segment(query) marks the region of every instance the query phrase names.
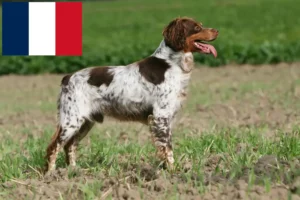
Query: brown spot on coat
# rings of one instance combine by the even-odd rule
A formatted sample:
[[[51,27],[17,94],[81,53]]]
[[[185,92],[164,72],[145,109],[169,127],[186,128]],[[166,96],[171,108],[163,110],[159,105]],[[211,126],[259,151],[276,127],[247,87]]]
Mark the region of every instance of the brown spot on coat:
[[[139,71],[144,78],[155,85],[157,85],[163,82],[165,78],[165,73],[170,67],[170,65],[163,59],[151,56],[139,62],[138,61]]]
[[[61,85],[65,85],[64,86],[68,85],[70,79],[72,75],[73,74],[67,74],[69,75],[65,75],[62,80],[61,83]]]
[[[103,84],[107,85],[105,86],[109,86],[109,85],[113,79],[113,75],[110,73],[109,72],[110,67],[94,67],[90,72],[90,77],[88,81],[87,82],[91,85],[99,87]]]

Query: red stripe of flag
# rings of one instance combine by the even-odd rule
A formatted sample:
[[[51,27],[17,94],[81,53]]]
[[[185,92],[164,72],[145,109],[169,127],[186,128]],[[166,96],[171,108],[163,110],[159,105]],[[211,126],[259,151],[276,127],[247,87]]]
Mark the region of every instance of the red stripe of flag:
[[[78,56],[82,55],[82,2],[56,2],[56,56]]]

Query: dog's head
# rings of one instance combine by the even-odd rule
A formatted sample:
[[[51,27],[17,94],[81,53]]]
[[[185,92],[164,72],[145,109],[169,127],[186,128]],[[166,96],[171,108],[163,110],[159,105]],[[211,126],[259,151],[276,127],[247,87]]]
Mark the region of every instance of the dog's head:
[[[164,39],[167,45],[175,51],[196,52],[208,54],[212,53],[216,58],[217,54],[216,49],[211,45],[202,42],[207,42],[212,41],[216,39],[218,35],[218,30],[211,28],[204,28],[200,22],[197,22],[190,18],[184,17],[182,18],[177,18],[170,22],[165,28],[163,32]]]

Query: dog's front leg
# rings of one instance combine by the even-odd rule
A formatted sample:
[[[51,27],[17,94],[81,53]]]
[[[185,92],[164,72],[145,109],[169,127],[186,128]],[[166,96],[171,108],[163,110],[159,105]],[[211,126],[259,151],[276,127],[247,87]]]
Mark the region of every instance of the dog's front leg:
[[[170,119],[169,117],[156,117],[152,115],[148,116],[148,121],[151,134],[152,134],[153,142],[157,150],[157,154],[158,158],[165,162],[169,168],[172,168],[174,162],[172,146],[172,138]]]

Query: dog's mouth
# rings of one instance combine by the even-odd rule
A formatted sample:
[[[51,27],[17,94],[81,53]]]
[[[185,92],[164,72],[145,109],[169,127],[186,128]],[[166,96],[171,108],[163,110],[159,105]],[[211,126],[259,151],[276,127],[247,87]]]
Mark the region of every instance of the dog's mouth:
[[[204,43],[201,41],[196,40],[195,42],[194,40],[194,46],[198,49],[200,53],[209,54],[213,54],[215,58],[216,56],[217,58],[217,52],[214,46],[213,46],[209,44]]]

